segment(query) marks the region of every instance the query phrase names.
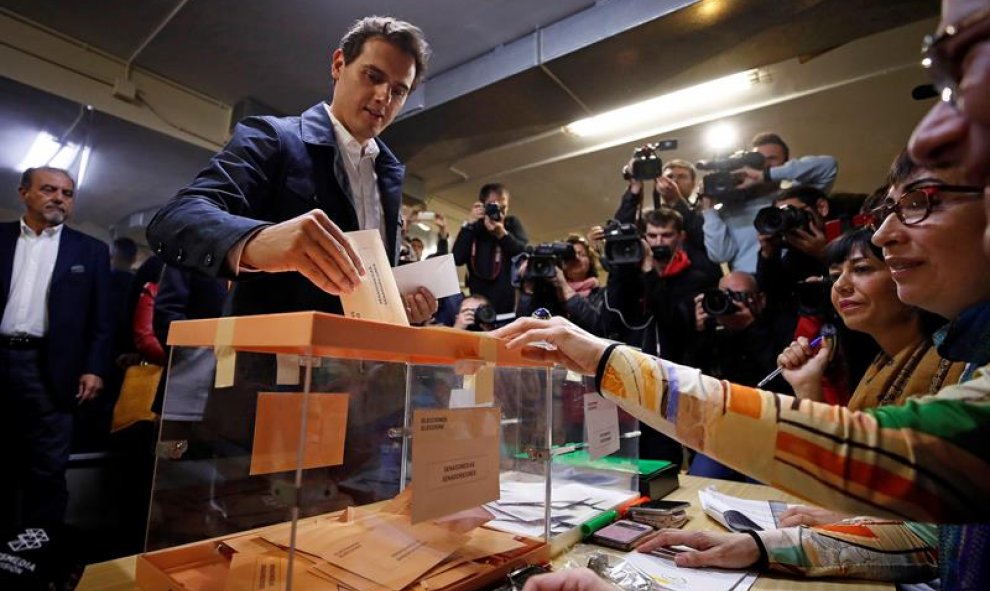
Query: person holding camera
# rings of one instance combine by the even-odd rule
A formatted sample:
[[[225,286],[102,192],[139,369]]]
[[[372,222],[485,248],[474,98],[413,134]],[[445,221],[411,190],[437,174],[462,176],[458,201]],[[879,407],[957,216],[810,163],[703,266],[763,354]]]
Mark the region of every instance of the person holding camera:
[[[692,348],[686,356],[685,363],[699,368],[707,375],[741,384],[754,385],[776,368],[776,358],[779,351],[790,343],[792,331],[776,317],[765,314],[766,295],[759,289],[756,279],[748,273],[735,271],[721,278],[717,288],[694,296],[694,326],[697,336],[692,341]],[[743,475],[715,461],[703,454],[697,453],[693,458],[689,470],[692,475],[740,481],[747,480]],[[768,385],[773,391],[784,392],[790,390],[782,379],[778,378]]]
[[[604,329],[608,336],[654,354],[662,353],[667,358],[683,362],[693,334],[693,296],[716,284],[709,275],[697,269],[683,247],[686,237],[682,216],[672,209],[662,207],[644,213],[645,231],[639,242],[641,253],[638,259],[630,261],[632,252],[627,248],[610,248],[606,245],[606,250],[618,264],[612,264],[607,285],[606,311],[604,315]],[[681,445],[647,426],[641,425],[640,457],[665,460],[680,464],[682,460]],[[620,252],[628,258],[618,258]]]
[[[452,328],[475,332],[485,332],[493,330],[496,325],[496,312],[486,297],[479,295],[471,295],[464,298],[461,303]]]
[[[728,263],[731,269],[752,273],[756,273],[759,244],[753,222],[758,211],[772,204],[772,194],[782,181],[816,188],[824,192],[829,191],[837,175],[837,162],[832,156],[807,156],[791,161],[789,147],[776,133],[759,133],[751,142],[753,152],[760,154],[749,163],[747,158],[741,158],[738,167],[731,170],[732,186],[727,191],[733,195],[732,199],[720,199],[718,192],[708,188],[708,182],[700,200],[702,210],[704,243],[709,258],[716,263]],[[715,207],[721,200],[721,208]]]
[[[592,334],[603,335],[601,312],[603,307],[604,293],[598,282],[598,256],[584,237],[572,234],[563,242],[540,245],[534,248],[527,259],[520,263],[519,271],[521,280],[515,312],[517,317],[531,316],[536,309],[545,308],[554,315],[565,317]]]
[[[511,283],[511,260],[525,250],[528,239],[522,224],[516,217],[507,215],[510,197],[507,187],[498,183],[489,183],[480,189],[478,202],[474,203],[468,220],[464,224],[455,241],[452,250],[456,266],[467,265],[467,286],[471,294],[479,294],[487,297],[498,313],[512,312],[515,304],[515,291]]]
[[[697,188],[697,171],[691,163],[682,159],[672,159],[663,164],[662,173],[654,178],[653,197],[654,209],[665,207],[674,210],[682,216],[686,239],[682,243],[682,247],[687,254],[695,268],[709,275],[716,281],[721,275],[721,269],[708,258],[705,248],[701,216],[690,201]],[[634,173],[635,155],[623,169],[623,176],[628,182],[627,188],[613,217],[619,223],[636,223],[641,217],[645,183],[647,179],[640,179]]]

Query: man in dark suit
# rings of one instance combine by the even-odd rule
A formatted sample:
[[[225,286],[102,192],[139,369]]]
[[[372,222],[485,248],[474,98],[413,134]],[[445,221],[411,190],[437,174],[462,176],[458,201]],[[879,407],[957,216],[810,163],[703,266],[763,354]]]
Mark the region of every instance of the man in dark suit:
[[[236,126],[232,139],[188,187],[184,189],[154,217],[148,229],[149,244],[167,263],[221,277],[238,279],[232,291],[230,312],[235,315],[311,310],[341,313],[339,294],[351,292],[363,273],[362,263],[342,232],[363,229],[379,229],[393,265],[397,264],[400,245],[401,187],[406,169],[377,136],[390,124],[423,74],[429,52],[421,31],[413,25],[387,17],[370,17],[358,21],[342,39],[332,58],[333,97],[330,105],[322,102],[297,117],[249,117]],[[425,322],[436,310],[436,299],[424,289],[403,296],[411,323]]]
[[[19,190],[27,212],[20,221],[0,224],[0,302],[4,311],[0,327],[0,393],[5,398],[0,431],[13,466],[14,483],[0,487],[0,511],[9,512],[14,523],[56,525],[63,521],[68,497],[65,476],[72,436],[73,408],[98,396],[111,363],[112,334],[109,304],[109,249],[104,243],[63,225],[73,209],[74,182],[65,170],[45,167],[25,171]]]

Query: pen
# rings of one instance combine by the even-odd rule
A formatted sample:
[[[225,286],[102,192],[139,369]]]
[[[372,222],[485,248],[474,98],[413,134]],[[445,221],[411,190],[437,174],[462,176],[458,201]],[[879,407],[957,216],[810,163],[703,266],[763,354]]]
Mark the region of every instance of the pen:
[[[779,367],[770,373],[757,384],[757,388],[761,388],[783,372],[783,367]],[[818,336],[808,344],[813,350],[820,346],[823,340],[823,336]]]

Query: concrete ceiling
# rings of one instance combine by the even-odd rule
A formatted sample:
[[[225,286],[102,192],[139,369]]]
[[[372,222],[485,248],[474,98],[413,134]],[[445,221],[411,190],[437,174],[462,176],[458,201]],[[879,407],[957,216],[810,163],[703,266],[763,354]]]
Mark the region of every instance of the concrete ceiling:
[[[603,221],[611,212],[623,185],[616,172],[635,144],[628,142],[558,159],[546,158],[547,145],[530,147],[532,138],[558,134],[561,126],[582,117],[733,72],[797,60],[807,72],[823,67],[831,50],[891,29],[890,50],[910,61],[917,57],[918,31],[929,28],[939,6],[935,0],[779,0],[705,0],[658,17],[690,1],[627,0],[534,2],[522,0],[427,0],[415,2],[336,0],[190,0],[138,57],[135,65],[231,105],[249,96],[287,114],[298,112],[330,94],[327,71],[331,45],[354,19],[370,13],[389,13],[422,26],[435,51],[426,89],[435,88],[487,59],[500,59],[500,50],[544,27],[577,22],[591,10],[607,31],[609,14],[631,9],[658,15],[606,39],[594,39],[594,27],[574,25],[565,30],[587,40],[544,61],[548,37],[536,36],[534,64],[479,85],[473,90],[408,114],[385,133],[385,139],[406,162],[420,195],[451,212],[468,208],[482,182],[497,179],[511,186],[514,207],[536,239],[550,239],[572,229]],[[909,89],[923,79],[919,70],[894,68],[843,85],[731,117],[743,140],[756,131],[774,129],[791,141],[793,153],[832,153],[841,160],[837,190],[867,191],[873,188],[926,106],[909,100]],[[90,136],[95,155],[78,219],[106,227],[129,213],[161,204],[208,160],[209,152],[101,113],[93,113]],[[76,3],[53,0],[2,0],[0,7],[125,60],[176,4],[176,0],[94,0]],[[16,186],[15,152],[42,128],[60,135],[78,114],[78,105],[5,79],[0,84],[0,136],[9,152],[0,174],[2,186]],[[669,157],[705,158],[701,136],[706,126],[694,124],[669,133],[680,140],[681,149]],[[13,192],[0,192],[0,207],[17,207]],[[547,163],[523,170],[513,164],[529,158]],[[455,171],[461,164],[479,172],[466,179]]]

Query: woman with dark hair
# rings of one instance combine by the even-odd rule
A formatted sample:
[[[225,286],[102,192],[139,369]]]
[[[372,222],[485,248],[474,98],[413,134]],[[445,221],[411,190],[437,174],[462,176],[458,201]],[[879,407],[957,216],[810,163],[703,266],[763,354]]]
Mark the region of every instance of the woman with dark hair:
[[[521,286],[518,293],[516,312],[517,317],[530,316],[534,310],[541,307],[546,308],[554,315],[563,316],[589,332],[598,335],[603,335],[601,312],[604,301],[604,292],[598,281],[598,255],[585,238],[576,234],[570,234],[565,241],[574,249],[574,256],[562,259],[559,263],[554,278],[549,280],[526,280]],[[520,268],[520,274],[524,275],[526,262]]]
[[[877,342],[881,350],[860,381],[847,405],[850,410],[862,410],[888,404],[900,404],[909,397],[934,394],[945,385],[956,383],[966,364],[959,362],[953,363],[938,354],[932,341],[932,333],[947,322],[937,315],[903,303],[897,298],[897,286],[883,260],[881,250],[871,243],[872,231],[861,229],[849,232],[833,241],[826,250],[826,261],[832,283],[831,300],[836,312],[849,329],[867,334]],[[809,346],[808,339],[800,338],[784,350],[778,358],[778,364],[784,368],[783,376],[791,385],[797,397],[822,401],[821,378],[828,360],[828,348],[815,352]]]

